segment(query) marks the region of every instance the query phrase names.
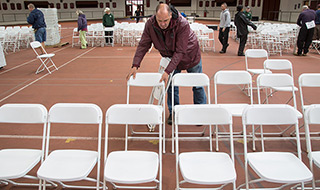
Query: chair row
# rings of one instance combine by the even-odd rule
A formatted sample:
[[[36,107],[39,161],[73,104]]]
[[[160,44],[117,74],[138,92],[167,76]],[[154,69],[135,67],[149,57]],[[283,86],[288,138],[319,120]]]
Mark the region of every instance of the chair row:
[[[112,106],[107,110],[105,118],[105,145],[103,157],[103,183],[100,182],[100,171],[101,163],[100,158],[102,154],[101,147],[103,115],[101,110],[96,104],[59,103],[52,106],[49,111],[41,104],[6,104],[0,107],[0,122],[9,124],[21,123],[25,129],[33,124],[43,124],[42,149],[0,149],[0,183],[11,183],[19,185],[12,180],[23,177],[30,178],[27,173],[41,161],[40,167],[37,171],[37,176],[40,180],[40,187],[44,189],[48,186],[61,186],[69,188],[88,188],[99,189],[102,185],[105,190],[107,181],[117,188],[135,188],[131,185],[150,183],[155,184],[150,189],[162,189],[162,127],[163,123],[162,112],[159,106],[147,104],[117,104]],[[174,127],[177,135],[175,139],[176,151],[176,181],[177,189],[182,189],[185,183],[210,186],[221,185],[221,189],[230,183],[236,190],[236,176],[233,141],[232,114],[222,105],[205,104],[207,105],[176,105],[175,110],[175,122]],[[313,179],[312,172],[301,162],[301,150],[298,121],[298,117],[294,108],[288,105],[248,105],[242,115],[244,135],[244,150],[246,182],[246,189],[249,189],[249,184],[262,181],[284,184],[282,187],[299,183],[309,182]],[[295,125],[297,156],[289,152],[247,152],[247,128],[252,125],[274,127],[281,125]],[[180,146],[183,142],[179,142],[179,129],[190,125],[228,126],[230,134],[230,152],[213,152],[209,151],[191,152],[181,151]],[[108,152],[109,145],[108,140],[110,128],[117,128],[121,126],[135,125],[140,127],[149,124],[160,126],[158,138],[159,142],[157,151],[145,151],[138,147],[130,151],[127,147],[123,150]],[[84,125],[88,125],[91,131],[94,130],[98,139],[95,150],[83,149],[55,149],[50,145],[53,128],[69,127],[69,124],[76,124],[77,131],[84,130]],[[320,105],[312,105],[307,109],[305,120],[308,130],[309,124],[320,124]],[[83,180],[94,181],[97,186],[74,186],[69,183]],[[260,178],[249,183],[248,170],[250,166]],[[319,153],[310,153],[310,165],[314,160],[318,167]],[[96,166],[97,173],[94,179],[89,177]],[[312,150],[310,140],[307,134],[308,150]],[[178,180],[181,173],[183,181]]]

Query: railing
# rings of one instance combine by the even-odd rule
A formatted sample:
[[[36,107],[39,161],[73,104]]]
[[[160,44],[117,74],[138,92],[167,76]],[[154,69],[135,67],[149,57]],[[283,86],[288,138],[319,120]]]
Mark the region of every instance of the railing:
[[[298,17],[301,12],[299,11],[283,11],[279,10],[281,11],[270,11],[268,12],[268,16],[267,20],[271,20],[283,22],[295,23],[296,22]]]

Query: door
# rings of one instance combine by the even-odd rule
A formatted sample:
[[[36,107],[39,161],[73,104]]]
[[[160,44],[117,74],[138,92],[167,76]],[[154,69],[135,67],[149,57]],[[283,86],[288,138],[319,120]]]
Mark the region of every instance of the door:
[[[280,0],[264,0],[263,2],[263,6],[262,11],[263,9],[262,16],[262,20],[278,21],[279,17]]]
[[[142,0],[126,0],[126,16],[134,16],[135,12],[139,6],[141,12],[141,16],[145,15],[144,14],[144,1]]]

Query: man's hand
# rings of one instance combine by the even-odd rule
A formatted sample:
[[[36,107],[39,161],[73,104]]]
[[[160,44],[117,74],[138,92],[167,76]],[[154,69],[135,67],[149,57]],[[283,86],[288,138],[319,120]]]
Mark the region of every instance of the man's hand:
[[[165,72],[164,72],[159,82],[160,82],[164,81],[165,85],[168,81],[168,77],[169,75]]]
[[[127,82],[129,80],[132,75],[134,80],[135,79],[137,71],[137,67],[133,67],[133,69],[132,67],[129,73],[126,77]]]
[[[222,27],[222,32],[226,31],[225,30],[225,26],[223,29]]]

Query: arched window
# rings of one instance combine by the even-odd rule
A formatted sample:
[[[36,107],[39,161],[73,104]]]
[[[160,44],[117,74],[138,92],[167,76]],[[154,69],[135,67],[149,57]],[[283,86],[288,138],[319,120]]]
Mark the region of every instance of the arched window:
[[[117,6],[116,2],[114,2],[112,3],[113,7],[114,8],[118,7]]]
[[[245,0],[245,6],[247,7],[249,4],[249,0]]]
[[[8,9],[7,4],[8,3],[2,3],[3,10],[7,10]]]
[[[211,1],[211,7],[215,7],[215,1]]]
[[[11,10],[15,10],[15,4],[14,3],[10,3]]]
[[[258,0],[257,5],[259,8],[261,5],[261,0]]]
[[[56,8],[58,9],[62,8],[61,7],[60,3],[56,3]]]
[[[243,4],[243,0],[239,0],[239,5],[242,5]]]
[[[110,7],[110,3],[108,2],[106,2],[106,7]]]
[[[150,7],[150,0],[146,0],[146,6],[149,7]]]
[[[54,8],[54,3],[49,3],[49,7],[52,8]]]
[[[104,3],[100,2],[99,4],[100,8],[103,8],[104,7]]]
[[[199,7],[203,7],[203,1],[199,1]]]
[[[68,9],[68,3],[63,3],[63,5],[64,9]]]
[[[21,3],[17,3],[16,5],[18,10],[21,10],[22,8],[22,7]]]
[[[256,0],[252,0],[251,5],[253,7],[255,7],[255,4]]]
[[[74,9],[74,3],[70,3],[70,8],[73,9]]]

